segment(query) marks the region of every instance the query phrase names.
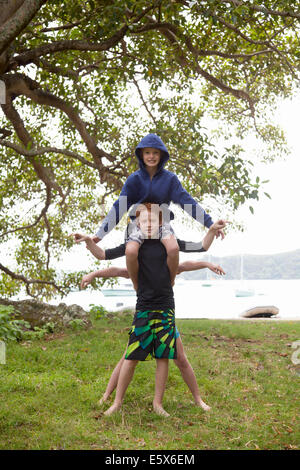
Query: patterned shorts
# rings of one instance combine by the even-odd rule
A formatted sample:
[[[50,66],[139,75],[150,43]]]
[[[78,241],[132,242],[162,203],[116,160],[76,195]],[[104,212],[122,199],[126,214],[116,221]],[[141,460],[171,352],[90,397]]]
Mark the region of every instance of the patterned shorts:
[[[146,361],[155,358],[160,358],[177,359],[176,340],[180,335],[175,325],[175,313],[173,309],[155,310],[137,311],[134,317],[132,327],[129,333],[129,339],[125,359],[132,360]]]
[[[139,243],[141,245],[146,237],[138,226],[136,222],[136,219],[132,220],[127,226],[125,234],[125,244],[129,241],[135,241]],[[163,223],[159,228],[158,239],[162,239],[167,238],[171,235],[175,235],[174,231],[170,224],[171,223],[164,222]]]

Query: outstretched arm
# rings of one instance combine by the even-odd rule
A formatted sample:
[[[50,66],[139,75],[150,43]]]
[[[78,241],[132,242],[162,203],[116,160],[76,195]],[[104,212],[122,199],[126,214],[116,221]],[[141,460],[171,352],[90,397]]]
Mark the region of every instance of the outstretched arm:
[[[78,233],[72,233],[71,235],[77,244],[84,241],[86,243],[86,247],[97,259],[102,260],[109,260],[124,256],[125,254],[125,245],[124,243],[114,248],[104,250],[100,247],[94,242],[93,237],[86,235]]]
[[[72,233],[71,235],[77,244],[83,242],[83,240],[86,244],[86,247],[96,258],[100,260],[106,260],[105,251],[94,242],[91,236],[82,234],[75,232],[77,233]]]
[[[171,198],[174,203],[179,205],[195,219],[203,225],[209,228],[213,223],[212,219],[190,194],[184,189],[181,183],[175,174],[173,180],[172,194]]]
[[[83,289],[86,288],[95,278],[100,277],[104,278],[117,277],[122,277],[129,278],[128,271],[127,273],[127,268],[112,267],[101,270],[95,271],[83,276],[80,286],[82,290]]]
[[[134,202],[132,196],[134,195],[132,191],[134,184],[131,174],[127,180],[126,180],[119,197],[115,202],[107,215],[103,220],[101,225],[95,234],[93,239],[96,243],[104,238],[119,222],[123,216]]]
[[[213,221],[209,214],[207,214],[203,208],[199,204],[183,187],[176,175],[173,182],[172,201],[175,203],[180,205],[186,212],[203,225],[208,228],[209,228],[213,225]],[[224,233],[222,229],[218,229],[216,233],[217,239],[220,235],[222,240],[224,238]]]
[[[184,262],[179,264],[177,274],[179,274],[182,272],[198,270],[200,269],[207,268],[220,275],[225,275],[225,273],[223,269],[218,265],[204,261],[186,261]]]
[[[107,278],[114,277],[123,277],[129,279],[127,268],[112,267],[101,270],[95,271],[83,276],[81,283],[81,289],[85,288],[97,277]],[[221,275],[225,273],[223,269],[219,266],[208,262],[202,261],[187,261],[179,264],[177,274],[186,271],[191,271],[206,268],[210,269],[217,274]]]
[[[203,240],[202,241],[203,249],[208,250],[212,243],[214,239],[223,228],[225,228],[227,221],[221,219],[211,225]]]

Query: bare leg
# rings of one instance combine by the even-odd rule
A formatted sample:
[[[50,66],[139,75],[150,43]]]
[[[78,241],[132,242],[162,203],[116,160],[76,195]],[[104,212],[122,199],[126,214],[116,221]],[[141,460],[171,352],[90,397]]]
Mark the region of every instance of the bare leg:
[[[125,249],[127,270],[130,277],[133,283],[134,289],[137,290],[138,284],[138,267],[139,269],[138,260],[138,253],[140,245],[138,242],[133,241],[129,241],[126,245],[126,251]]]
[[[201,406],[205,411],[209,411],[211,408],[201,399],[199,390],[195,375],[193,369],[188,360],[185,354],[182,342],[180,337],[176,338],[177,355],[177,359],[173,361],[179,369],[181,373],[182,377],[189,388],[194,398],[196,406]]]
[[[170,274],[171,284],[173,287],[175,280],[175,278],[177,274],[179,263],[179,249],[177,241],[175,236],[174,235],[170,235],[170,236],[161,240],[161,241],[165,247],[167,252],[167,263],[169,270]]]
[[[124,353],[122,357],[114,369],[111,376],[106,389],[102,397],[97,404],[101,405],[108,400],[108,399],[115,389],[116,389],[118,381],[121,368],[125,359],[126,349],[128,348],[126,348]]]
[[[176,339],[177,345],[177,359],[173,362],[179,369],[181,373],[183,379],[189,388],[194,398],[196,406],[201,406],[204,410],[209,411],[210,407],[204,403],[200,396],[199,390],[195,375],[192,367],[189,362],[185,353],[182,341],[180,337]],[[103,396],[99,402],[101,404],[106,401],[113,392],[117,386],[119,376],[121,367],[125,359],[126,347],[125,351],[121,359],[118,363],[113,372],[110,379],[105,392]]]
[[[153,404],[154,411],[158,414],[166,417],[170,416],[163,408],[162,403],[165,389],[168,376],[168,359],[156,359],[156,369],[155,390],[155,394]]]
[[[104,414],[108,416],[114,413],[120,409],[127,389],[133,377],[136,365],[137,365],[138,361],[134,360],[124,360],[120,371],[118,383],[117,385],[116,396],[113,404]]]

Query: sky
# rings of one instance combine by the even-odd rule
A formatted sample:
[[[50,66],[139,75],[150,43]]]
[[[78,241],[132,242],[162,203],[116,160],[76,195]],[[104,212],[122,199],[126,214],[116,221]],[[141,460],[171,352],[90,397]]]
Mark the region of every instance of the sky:
[[[275,119],[284,129],[291,152],[284,160],[280,159],[272,163],[262,164],[256,163],[255,170],[261,180],[271,180],[264,185],[264,190],[270,195],[272,199],[262,196],[259,201],[253,201],[254,214],[252,215],[247,207],[241,207],[235,214],[235,218],[245,224],[245,231],[238,233],[229,233],[222,241],[218,239],[214,244],[213,251],[219,256],[242,253],[257,254],[269,254],[285,252],[300,249],[300,222],[298,205],[300,201],[300,169],[299,146],[299,120],[300,96],[290,101],[285,101],[280,105]]]

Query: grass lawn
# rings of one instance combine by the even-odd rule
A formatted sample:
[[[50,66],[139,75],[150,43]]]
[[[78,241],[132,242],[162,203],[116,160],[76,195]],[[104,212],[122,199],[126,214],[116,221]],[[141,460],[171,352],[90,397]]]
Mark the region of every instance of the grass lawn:
[[[129,313],[122,316],[116,315],[94,321],[94,327],[89,330],[67,330],[30,342],[8,343],[6,364],[0,366],[0,449],[159,449],[163,450],[226,449],[299,449],[299,366],[293,365],[291,343],[300,339],[300,322],[280,322],[264,319],[253,321],[208,320],[178,320],[177,323],[187,355],[195,371],[202,397],[212,408],[209,413],[191,404],[192,397],[181,377],[180,372],[171,361],[164,407],[172,416],[166,419],[151,412],[154,386],[155,361],[139,364],[133,380],[127,392],[122,410],[112,417],[104,417],[103,413],[108,406],[98,407],[97,402],[103,393],[112,371],[124,351],[132,317]]]

